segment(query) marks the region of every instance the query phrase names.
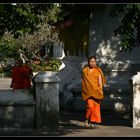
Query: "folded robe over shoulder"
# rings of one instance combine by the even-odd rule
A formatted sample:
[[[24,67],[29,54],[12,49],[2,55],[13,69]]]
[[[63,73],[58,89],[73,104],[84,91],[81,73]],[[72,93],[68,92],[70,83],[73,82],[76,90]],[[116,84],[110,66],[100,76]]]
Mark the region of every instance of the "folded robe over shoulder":
[[[12,83],[13,89],[29,89],[31,86],[31,81],[30,77],[32,73],[32,71],[30,67],[26,65],[23,65],[19,67],[15,66],[13,69],[12,76]]]
[[[102,100],[104,97],[103,91],[101,87],[99,85],[99,74],[101,75],[102,81],[102,85],[104,85],[106,81],[106,80],[101,69],[97,66],[94,68],[93,69],[93,70],[90,74],[89,67],[87,66],[83,69],[82,74],[82,96],[83,100],[85,100],[89,98],[90,97],[92,97],[96,99]]]
[[[24,89],[29,89],[31,86],[31,80],[32,70],[28,65],[24,64],[22,67],[22,70],[21,68],[23,79]]]
[[[13,89],[23,89],[24,88],[23,77],[21,71],[21,67],[14,66],[16,67],[13,68],[12,75],[12,85]]]

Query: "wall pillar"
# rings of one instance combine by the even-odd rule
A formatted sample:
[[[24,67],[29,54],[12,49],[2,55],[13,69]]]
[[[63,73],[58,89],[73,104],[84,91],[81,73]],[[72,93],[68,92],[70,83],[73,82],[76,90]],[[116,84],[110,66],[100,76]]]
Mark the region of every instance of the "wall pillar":
[[[132,127],[135,128],[140,128],[140,72],[137,72],[137,74],[133,76],[130,80],[131,95],[131,100],[132,112],[131,110],[132,114],[131,113],[132,121]]]
[[[34,79],[36,95],[36,129],[53,128],[58,128],[59,126],[59,84],[60,80],[59,79],[56,75],[55,72],[48,71],[46,72],[40,72],[36,75]]]

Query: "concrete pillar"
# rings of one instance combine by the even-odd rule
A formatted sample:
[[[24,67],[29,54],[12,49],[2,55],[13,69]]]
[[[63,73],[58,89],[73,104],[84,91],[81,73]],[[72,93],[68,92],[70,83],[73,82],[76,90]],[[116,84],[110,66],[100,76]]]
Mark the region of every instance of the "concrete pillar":
[[[40,72],[36,75],[34,79],[36,95],[36,129],[42,129],[49,128],[53,129],[54,128],[58,128],[59,126],[59,84],[60,80],[59,79],[56,75],[55,72],[47,71],[45,72]]]
[[[63,47],[61,43],[55,43],[53,46],[53,57],[57,59],[59,59],[60,57],[60,60],[63,56]]]
[[[132,106],[132,115],[131,113],[132,121],[132,127],[135,128],[140,128],[140,72],[137,72],[137,74],[133,76],[130,80],[131,93],[132,97],[131,95],[132,102],[131,100]]]

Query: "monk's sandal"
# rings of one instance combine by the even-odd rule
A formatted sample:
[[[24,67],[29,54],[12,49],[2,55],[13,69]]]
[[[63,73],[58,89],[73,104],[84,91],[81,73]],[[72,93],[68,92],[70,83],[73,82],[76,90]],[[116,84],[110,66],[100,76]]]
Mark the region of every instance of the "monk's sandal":
[[[90,127],[91,128],[97,128],[97,125],[96,124],[92,124],[91,122]]]
[[[88,120],[85,120],[84,125],[85,128],[88,128],[89,126]]]

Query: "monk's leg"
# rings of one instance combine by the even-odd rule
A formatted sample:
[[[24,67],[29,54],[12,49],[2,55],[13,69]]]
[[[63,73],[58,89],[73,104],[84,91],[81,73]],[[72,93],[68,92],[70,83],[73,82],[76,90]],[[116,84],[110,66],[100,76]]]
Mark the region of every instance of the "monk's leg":
[[[94,108],[93,100],[91,99],[87,99],[86,102],[86,108],[85,121],[85,126],[88,126],[88,124],[90,120],[93,108],[92,110],[93,106]]]
[[[91,115],[90,119],[91,123],[98,124],[96,123],[101,123],[101,115],[100,108],[100,104],[95,102],[94,100],[93,102],[93,106]]]

